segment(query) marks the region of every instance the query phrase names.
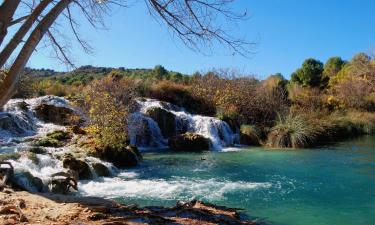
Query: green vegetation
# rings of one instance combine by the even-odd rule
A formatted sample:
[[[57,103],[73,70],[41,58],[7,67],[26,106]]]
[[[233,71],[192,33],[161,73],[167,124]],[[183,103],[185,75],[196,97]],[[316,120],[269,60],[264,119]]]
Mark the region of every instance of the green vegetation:
[[[126,123],[124,119],[132,109],[134,99],[138,97],[154,98],[181,106],[192,113],[218,117],[228,123],[232,129],[241,130],[242,142],[254,145],[266,143],[274,147],[306,147],[361,134],[374,134],[375,127],[375,59],[363,53],[359,53],[347,62],[339,57],[331,57],[325,64],[313,58],[305,60],[300,68],[293,73],[289,82],[281,73],[274,74],[262,81],[250,76],[244,76],[235,71],[225,70],[213,70],[204,74],[196,73],[190,76],[170,71],[159,65],[152,69],[99,68],[90,66],[82,67],[69,73],[50,73],[46,76],[44,70],[40,77],[35,70],[28,86],[26,96],[30,97],[45,94],[64,95],[84,109],[92,122],[86,130],[94,139],[97,146],[113,148],[127,145]],[[57,145],[55,137],[49,137],[45,140],[41,140],[40,146]]]
[[[71,134],[68,132],[60,130],[56,131],[54,131],[50,133],[47,134],[46,137],[44,137],[34,142],[34,146],[35,146],[33,153],[39,153],[37,152],[41,149],[37,147],[61,147],[65,145],[65,142],[71,138]]]

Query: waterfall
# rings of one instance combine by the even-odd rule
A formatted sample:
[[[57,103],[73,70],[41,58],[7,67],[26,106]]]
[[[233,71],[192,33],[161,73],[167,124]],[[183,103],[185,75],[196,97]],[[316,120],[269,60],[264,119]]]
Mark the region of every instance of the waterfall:
[[[43,104],[53,105],[59,107],[71,108],[68,101],[61,97],[53,96],[45,96],[36,98],[28,99],[12,99],[4,106],[2,111],[0,111],[0,145],[4,145],[8,144],[14,140],[20,138],[33,135],[38,135],[47,133],[57,129],[64,130],[65,127],[49,123],[45,123],[41,121],[37,118],[35,113],[35,109],[38,105]]]
[[[130,115],[129,129],[129,133],[131,144],[141,147],[158,147],[160,148],[167,147],[167,138],[163,136],[162,132],[157,122],[147,115],[150,110],[156,108],[162,109],[173,114],[175,118],[175,128],[176,134],[180,134],[188,132],[199,134],[211,140],[211,150],[220,150],[225,147],[233,146],[236,142],[236,136],[227,123],[216,118],[188,113],[185,109],[172,104],[152,99],[138,99],[137,103],[139,107],[138,111]]]
[[[58,148],[48,147],[43,148],[46,152],[42,154],[29,153],[29,149],[32,147],[32,143],[25,138],[33,138],[46,135],[46,134],[56,130],[66,130],[64,126],[44,122],[37,117],[36,108],[42,104],[52,105],[58,107],[68,108],[75,111],[78,115],[77,109],[71,107],[65,98],[54,96],[45,96],[41,97],[28,99],[12,99],[5,105],[0,113],[0,154],[11,156],[7,161],[11,162],[15,170],[15,179],[17,184],[29,191],[33,191],[48,190],[48,185],[51,181],[53,174],[60,172],[68,172],[63,166],[61,159],[64,154],[72,151],[70,146]],[[87,157],[85,160],[89,167],[94,177],[97,177],[92,165],[94,163],[100,163],[109,169],[107,170],[114,176],[118,173],[116,168],[112,164],[93,157]]]

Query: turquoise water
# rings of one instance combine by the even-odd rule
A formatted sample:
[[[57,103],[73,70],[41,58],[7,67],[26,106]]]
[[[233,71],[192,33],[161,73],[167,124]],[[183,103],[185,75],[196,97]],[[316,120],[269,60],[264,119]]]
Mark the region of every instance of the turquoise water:
[[[196,198],[231,207],[243,208],[245,213],[252,216],[273,224],[288,224],[292,225],[303,224],[318,225],[375,224],[375,137],[362,137],[357,139],[332,146],[315,149],[295,150],[272,150],[261,148],[248,148],[233,152],[178,153],[145,153],[143,165],[135,170],[125,172],[121,175],[126,182],[105,180],[106,187],[97,183],[87,184],[86,188],[92,190],[99,186],[107,194],[117,196],[118,200],[128,203],[136,203],[142,205],[173,205],[178,200],[186,200]]]

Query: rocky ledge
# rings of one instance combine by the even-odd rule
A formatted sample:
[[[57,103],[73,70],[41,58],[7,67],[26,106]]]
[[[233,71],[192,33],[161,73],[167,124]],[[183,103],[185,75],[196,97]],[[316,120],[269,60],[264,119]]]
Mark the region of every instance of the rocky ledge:
[[[173,207],[139,207],[135,205],[121,205],[113,201],[94,197],[78,197],[69,195],[47,194],[34,194],[27,192],[16,192],[10,189],[7,189],[0,193],[0,225],[11,224],[95,224],[107,225],[136,224],[180,224],[184,225],[213,224],[247,224],[249,225],[260,224],[256,221],[251,221],[242,219],[237,209],[222,207],[194,200],[186,203],[180,202]]]

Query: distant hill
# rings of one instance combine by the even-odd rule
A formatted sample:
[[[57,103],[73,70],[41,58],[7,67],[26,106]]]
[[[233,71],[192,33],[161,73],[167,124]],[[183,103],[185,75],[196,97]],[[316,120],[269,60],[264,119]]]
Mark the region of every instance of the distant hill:
[[[25,74],[33,78],[48,79],[55,80],[67,85],[76,84],[86,84],[92,80],[100,78],[106,76],[110,74],[118,76],[127,77],[145,78],[149,78],[153,77],[159,79],[163,77],[169,80],[188,80],[189,76],[176,72],[166,70],[165,68],[159,65],[152,69],[138,68],[133,69],[122,67],[117,68],[109,67],[97,67],[90,65],[85,65],[71,71],[67,72],[61,72],[55,71],[51,69],[41,69],[25,68]]]

